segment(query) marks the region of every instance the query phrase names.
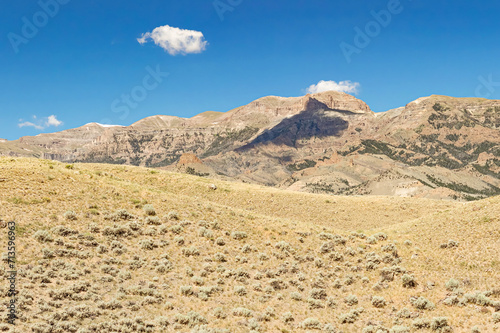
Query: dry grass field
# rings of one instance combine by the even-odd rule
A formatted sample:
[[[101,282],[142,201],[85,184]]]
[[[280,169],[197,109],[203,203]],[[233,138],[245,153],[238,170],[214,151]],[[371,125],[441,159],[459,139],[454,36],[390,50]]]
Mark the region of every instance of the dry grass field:
[[[116,165],[80,164],[69,165],[47,160],[0,158],[0,220],[16,222],[17,318],[15,327],[7,323],[8,283],[0,283],[0,332],[365,332],[500,332],[500,197],[466,203],[395,197],[347,197],[307,194],[238,183],[232,183],[144,168]],[[7,228],[2,228],[0,246],[3,255],[0,275],[7,279]],[[212,182],[218,187],[210,190]]]

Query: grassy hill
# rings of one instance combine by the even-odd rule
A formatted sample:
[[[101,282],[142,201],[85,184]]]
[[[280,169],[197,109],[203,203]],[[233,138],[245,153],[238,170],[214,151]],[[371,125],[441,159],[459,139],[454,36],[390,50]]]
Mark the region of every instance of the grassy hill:
[[[0,284],[0,331],[13,332],[402,332],[473,332],[495,332],[500,324],[500,293],[500,197],[470,203],[391,197],[343,197],[292,192],[258,186],[218,181],[138,167],[95,164],[69,165],[45,160],[0,158],[0,220],[17,222],[16,238],[18,315],[15,328],[7,324],[8,284]],[[3,253],[7,252],[7,228],[3,228],[0,244]],[[7,278],[7,264],[4,259],[0,274]],[[216,191],[210,188],[212,181],[217,187]]]

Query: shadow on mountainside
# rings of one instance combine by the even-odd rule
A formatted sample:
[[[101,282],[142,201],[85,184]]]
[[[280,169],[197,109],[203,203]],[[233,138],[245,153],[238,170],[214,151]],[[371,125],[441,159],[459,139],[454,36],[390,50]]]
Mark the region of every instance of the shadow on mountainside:
[[[315,99],[311,98],[305,106],[305,110],[289,118],[284,119],[277,125],[270,129],[264,131],[253,140],[247,144],[235,150],[238,151],[244,151],[252,148],[258,144],[271,142],[277,145],[284,145],[297,148],[297,144],[299,140],[315,137],[341,136],[344,130],[348,129],[349,123],[340,117],[330,116],[324,111],[334,111],[345,114],[355,114],[345,110],[332,110],[325,104]]]

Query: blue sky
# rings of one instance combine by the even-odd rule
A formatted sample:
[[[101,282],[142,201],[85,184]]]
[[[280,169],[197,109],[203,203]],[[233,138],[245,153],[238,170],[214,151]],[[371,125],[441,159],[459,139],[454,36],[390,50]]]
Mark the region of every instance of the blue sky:
[[[434,94],[468,97],[476,96],[500,99],[500,45],[498,41],[500,34],[500,2],[487,0],[479,2],[466,1],[388,0],[384,1],[266,0],[211,0],[138,0],[49,0],[33,1],[3,1],[0,6],[0,138],[16,139],[22,136],[73,128],[92,122],[128,125],[147,116],[162,114],[189,117],[207,110],[226,111],[266,95],[303,96],[309,87],[323,81],[317,88],[332,87],[354,93],[377,112],[401,106],[419,97]],[[192,36],[186,43],[177,45],[172,39]],[[127,104],[122,97],[132,93],[137,97]],[[389,14],[380,16],[378,22],[373,12]],[[150,72],[163,72],[155,79]],[[360,31],[368,36],[356,37]]]

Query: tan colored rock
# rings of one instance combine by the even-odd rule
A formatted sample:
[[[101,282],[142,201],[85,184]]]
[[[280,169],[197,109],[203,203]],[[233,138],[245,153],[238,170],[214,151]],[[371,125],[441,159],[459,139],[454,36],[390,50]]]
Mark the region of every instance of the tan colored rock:
[[[184,166],[192,164],[203,164],[203,163],[195,154],[191,153],[184,153],[180,158],[177,164],[178,168],[180,166]]]
[[[486,165],[489,160],[491,160],[495,159],[495,157],[494,155],[490,153],[483,152],[479,154],[477,161],[478,164],[482,166]]]

